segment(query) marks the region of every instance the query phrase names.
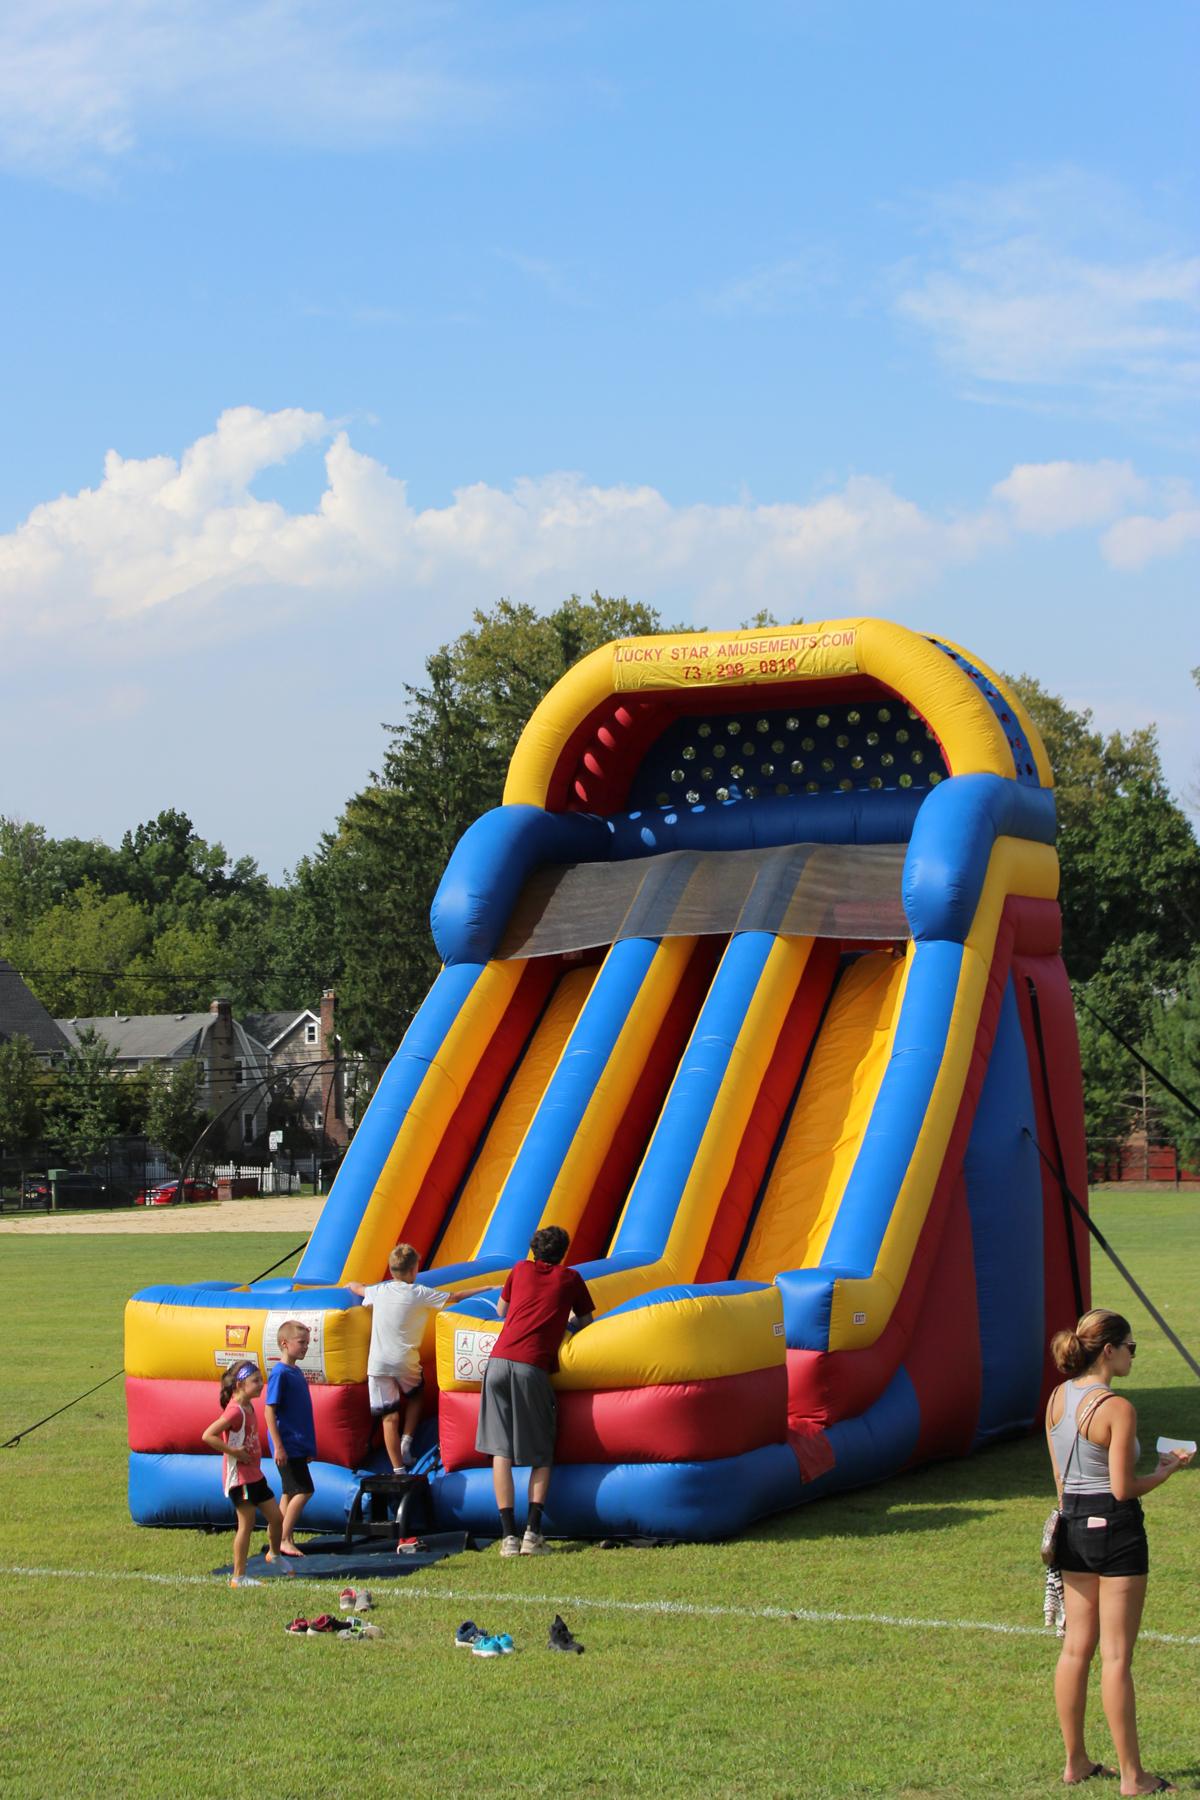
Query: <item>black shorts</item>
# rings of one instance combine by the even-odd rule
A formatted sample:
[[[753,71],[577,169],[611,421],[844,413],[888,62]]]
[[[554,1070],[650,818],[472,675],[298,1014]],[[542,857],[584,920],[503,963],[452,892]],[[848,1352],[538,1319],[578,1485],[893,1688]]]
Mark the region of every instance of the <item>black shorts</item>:
[[[1066,1494],[1059,1531],[1058,1566],[1062,1572],[1103,1576],[1143,1576],[1148,1574],[1148,1545],[1141,1502],[1137,1498],[1119,1501],[1110,1493]]]
[[[237,1484],[230,1488],[228,1496],[235,1505],[249,1503],[259,1506],[273,1499],[272,1490],[264,1477],[249,1483]]]
[[[278,1464],[283,1494],[289,1496],[300,1494],[311,1495],[314,1491],[314,1484],[309,1467],[308,1459],[304,1457],[290,1457],[281,1464]]]

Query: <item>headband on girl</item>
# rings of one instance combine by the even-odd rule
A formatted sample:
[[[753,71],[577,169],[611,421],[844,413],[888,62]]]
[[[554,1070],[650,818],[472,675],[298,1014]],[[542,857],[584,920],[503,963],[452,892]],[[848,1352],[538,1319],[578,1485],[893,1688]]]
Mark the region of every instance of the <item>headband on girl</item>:
[[[236,1383],[240,1383],[260,1373],[257,1363],[252,1361],[247,1361],[238,1366],[234,1373],[234,1379]]]

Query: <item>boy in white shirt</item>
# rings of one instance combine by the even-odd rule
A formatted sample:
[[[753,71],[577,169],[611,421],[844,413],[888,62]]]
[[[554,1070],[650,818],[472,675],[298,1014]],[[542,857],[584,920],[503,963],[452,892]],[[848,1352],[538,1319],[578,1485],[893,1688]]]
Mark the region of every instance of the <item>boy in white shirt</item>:
[[[372,1308],[372,1325],[368,1361],[368,1388],[372,1416],[382,1421],[385,1448],[395,1472],[402,1472],[413,1464],[412,1438],[420,1418],[424,1381],[419,1352],[428,1314],[461,1297],[457,1294],[423,1286],[415,1282],[420,1255],[413,1246],[400,1242],[389,1255],[388,1265],[392,1280],[369,1285],[350,1282],[345,1286]],[[399,1413],[404,1413],[402,1434]]]

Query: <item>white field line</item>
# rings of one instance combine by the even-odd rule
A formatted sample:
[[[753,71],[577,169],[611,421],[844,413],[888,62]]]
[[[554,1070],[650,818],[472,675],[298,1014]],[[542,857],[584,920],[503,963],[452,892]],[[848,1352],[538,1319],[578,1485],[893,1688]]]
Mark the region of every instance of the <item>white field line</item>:
[[[760,1608],[704,1604],[668,1599],[637,1601],[575,1595],[536,1594],[417,1586],[405,1577],[387,1590],[389,1596],[513,1606],[564,1607],[687,1618],[732,1618],[813,1624],[878,1626],[900,1630],[981,1632],[994,1635],[1043,1639],[1053,1645],[1057,1641],[1047,1628],[999,1622],[769,1606]],[[176,1575],[131,1571],[96,1571],[17,1566],[0,1567],[0,1577],[70,1579],[86,1581],[130,1581],[172,1586],[225,1586],[225,1576]],[[1200,1635],[1178,1635],[1147,1630],[1140,1633],[1140,1641],[1179,1647],[1200,1647]],[[328,1588],[333,1578],[272,1577],[267,1585],[287,1585],[288,1590]]]

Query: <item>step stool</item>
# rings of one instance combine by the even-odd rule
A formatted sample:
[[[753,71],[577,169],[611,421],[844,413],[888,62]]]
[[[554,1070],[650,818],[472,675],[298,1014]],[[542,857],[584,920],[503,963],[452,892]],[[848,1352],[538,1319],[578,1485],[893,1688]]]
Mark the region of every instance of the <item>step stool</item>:
[[[345,1541],[348,1547],[358,1538],[397,1538],[418,1535],[420,1531],[430,1529],[433,1523],[431,1498],[428,1481],[425,1476],[405,1472],[367,1476],[361,1480],[352,1502],[345,1529]],[[363,1498],[371,1499],[370,1519],[363,1519]],[[385,1516],[394,1504],[394,1517]],[[376,1517],[381,1510],[384,1516]]]

